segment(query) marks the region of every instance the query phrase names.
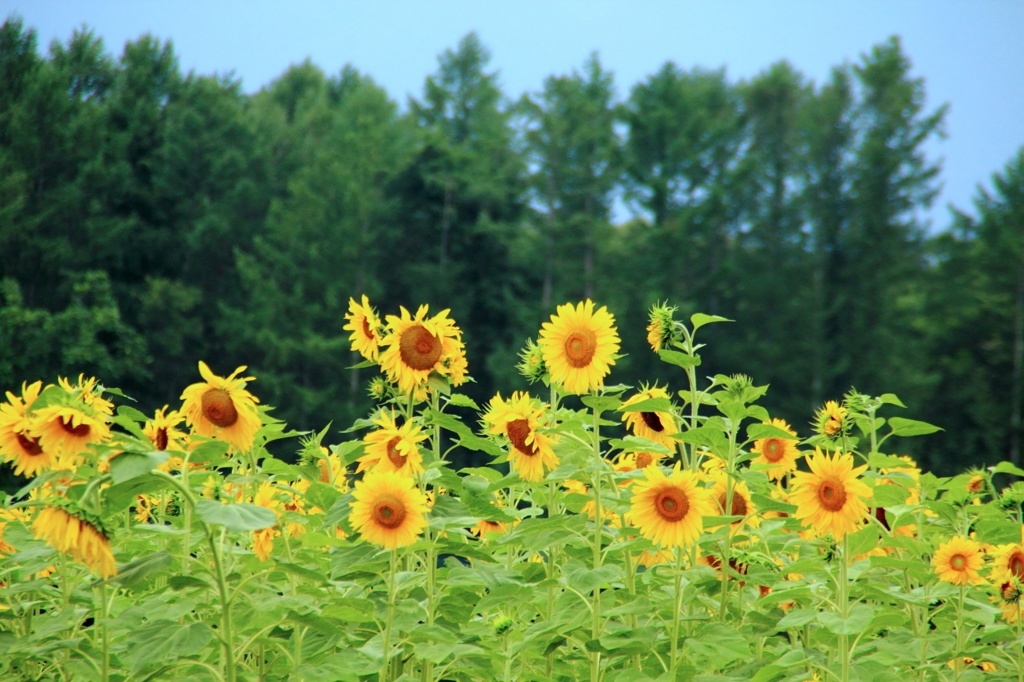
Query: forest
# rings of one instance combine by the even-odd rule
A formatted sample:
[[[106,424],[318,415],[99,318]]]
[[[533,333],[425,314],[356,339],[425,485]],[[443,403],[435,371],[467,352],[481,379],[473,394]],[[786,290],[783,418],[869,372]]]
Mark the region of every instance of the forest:
[[[527,386],[515,368],[520,351],[559,304],[590,298],[615,314],[624,353],[609,381],[637,386],[656,380],[679,385],[646,343],[649,308],[659,302],[735,321],[708,328],[701,373],[741,373],[770,388],[763,404],[804,432],[816,409],[854,389],[867,395],[897,394],[911,417],[943,427],[911,453],[928,470],[951,473],[1005,459],[1021,466],[1024,289],[1024,150],[1011,150],[969,207],[951,207],[943,225],[924,220],[942,181],[941,161],[925,154],[928,141],[944,134],[945,107],[926,108],[926,88],[897,37],[868,47],[856,63],[835,65],[827,82],[814,83],[786,62],[774,63],[750,80],[731,80],[724,71],[666,63],[640,83],[618,84],[595,53],[571,73],[549,76],[537,93],[506,93],[484,43],[473,33],[442,54],[419,95],[399,104],[368,74],[349,66],[331,75],[309,61],[293,66],[252,95],[231,75],[182,73],[171,42],[147,35],[127,44],[117,57],[88,28],[44,48],[31,28],[12,16],[0,27],[0,390],[17,392],[23,382],[86,374],[118,388],[146,412],[178,401],[202,359],[219,375],[248,364],[255,394],[294,429],[342,431],[370,408],[369,380],[343,328],[348,301],[364,294],[382,314],[429,304],[432,311],[448,308],[464,335],[472,382],[464,391],[478,403]],[[636,217],[617,221],[617,202]]]

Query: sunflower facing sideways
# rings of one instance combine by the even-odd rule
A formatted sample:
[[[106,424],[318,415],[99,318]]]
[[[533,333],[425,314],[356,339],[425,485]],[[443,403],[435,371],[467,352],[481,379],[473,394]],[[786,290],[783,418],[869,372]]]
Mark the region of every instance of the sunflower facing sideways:
[[[545,412],[547,405],[534,399],[526,392],[514,392],[507,402],[498,394],[493,397],[483,418],[489,433],[506,437],[510,445],[508,459],[511,469],[524,480],[534,482],[543,480],[547,472],[558,466],[558,459],[552,448],[552,438],[544,433],[538,432],[538,428],[545,425]]]
[[[836,541],[841,540],[847,533],[855,531],[867,516],[866,500],[871,496],[870,488],[857,477],[867,469],[867,465],[854,468],[852,454],[836,452],[833,456],[826,455],[816,448],[813,456],[807,459],[811,472],[799,471],[793,474],[790,498],[790,502],[797,505],[796,515],[806,526],[810,525],[819,538],[830,533]]]
[[[659,467],[649,466],[643,470],[645,479],[636,481],[631,487],[633,491],[628,519],[639,531],[641,535],[663,548],[679,547],[691,545],[697,541],[703,529],[703,517],[712,515],[713,510],[708,491],[700,486],[697,476],[692,471],[681,470],[677,463],[671,474],[667,477]]]
[[[342,328],[351,332],[350,338],[352,349],[370,361],[376,361],[378,357],[381,338],[380,331],[381,324],[376,312],[370,305],[368,298],[364,293],[361,298],[361,303],[357,303],[354,299],[349,299],[349,310],[345,317],[347,324]]]
[[[60,379],[59,386],[46,388],[42,393],[49,396],[46,406],[36,409],[32,407],[30,434],[35,437],[44,452],[54,452],[65,466],[77,466],[90,445],[106,441],[112,435],[107,421],[112,409],[111,404],[94,393],[95,379],[84,380],[81,376],[74,387],[65,379]]]
[[[647,400],[661,398],[668,400],[669,396],[665,389],[655,386],[644,388],[624,402],[619,409],[623,412],[622,419],[635,436],[656,442],[674,452],[677,441],[671,437],[678,431],[675,418],[671,412],[657,411],[633,411],[626,409]]]
[[[543,323],[538,342],[552,381],[561,386],[569,393],[584,394],[602,386],[620,347],[620,341],[612,314],[603,306],[595,311],[593,301],[587,300],[574,306],[568,303],[558,306],[550,321]]]
[[[387,315],[387,334],[381,343],[385,348],[380,354],[380,366],[391,381],[396,384],[403,394],[410,394],[423,387],[432,372],[449,377],[455,386],[465,381],[465,368],[464,347],[461,340],[461,331],[448,316],[449,310],[444,310],[428,318],[428,305],[420,305],[414,318],[404,306],[400,308],[401,316]]]
[[[107,535],[96,521],[88,519],[84,513],[67,509],[60,505],[45,506],[37,515],[32,524],[32,531],[35,536],[44,540],[60,552],[71,555],[74,559],[84,564],[104,579],[117,575],[116,564]]]
[[[399,428],[394,413],[383,413],[372,421],[378,428],[364,435],[365,454],[358,459],[356,474],[372,468],[388,471],[406,476],[412,476],[424,471],[422,456],[418,446],[427,436],[421,432],[420,427],[409,419]]]
[[[7,392],[7,402],[0,405],[0,457],[13,465],[15,474],[33,478],[37,473],[53,468],[56,453],[44,451],[37,438],[29,433],[30,420],[28,412],[42,389],[42,382],[38,381],[31,384],[23,384],[20,396]]]
[[[426,526],[427,501],[416,486],[412,478],[388,471],[374,470],[368,472],[354,487],[349,519],[352,526],[368,542],[392,550],[413,544]]]
[[[258,399],[244,387],[253,377],[237,377],[247,367],[242,365],[226,378],[215,375],[204,361],[198,363],[200,373],[205,381],[189,385],[180,396],[183,401],[182,410],[186,417],[186,423],[198,435],[216,438],[227,442],[240,452],[245,452],[252,448],[256,433],[262,425],[256,406]]]
[[[785,420],[774,418],[764,424],[776,427],[794,438],[788,438],[781,436],[772,436],[755,440],[750,453],[758,455],[751,462],[764,465],[768,468],[764,471],[770,479],[778,481],[787,474],[795,471],[797,467],[796,460],[800,454],[797,448],[796,434]]]

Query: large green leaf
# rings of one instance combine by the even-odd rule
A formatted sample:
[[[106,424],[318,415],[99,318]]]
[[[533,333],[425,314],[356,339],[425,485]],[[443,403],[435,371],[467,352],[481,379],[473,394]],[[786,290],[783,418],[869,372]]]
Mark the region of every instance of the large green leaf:
[[[892,430],[892,435],[907,437],[930,434],[942,430],[941,428],[925,422],[897,417],[893,417],[888,420],[889,425]]]
[[[848,614],[845,618],[833,611],[825,611],[818,614],[817,619],[825,628],[837,635],[855,635],[865,631],[870,624],[874,615],[873,609],[866,604],[856,604],[850,609]]]
[[[227,530],[236,532],[253,531],[273,526],[277,520],[275,513],[267,508],[246,503],[236,504],[223,503],[205,499],[201,499],[196,502],[196,512],[201,520],[209,524],[224,526]]]
[[[210,629],[205,623],[195,622],[183,624],[168,620],[158,620],[134,629],[128,640],[128,657],[133,671],[137,672],[148,664],[165,662],[169,659],[191,656],[204,648],[214,638]]]

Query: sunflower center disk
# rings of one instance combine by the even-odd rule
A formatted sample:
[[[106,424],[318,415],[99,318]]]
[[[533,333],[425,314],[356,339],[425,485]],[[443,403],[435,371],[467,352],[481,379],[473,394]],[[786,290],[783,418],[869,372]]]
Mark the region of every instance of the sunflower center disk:
[[[687,496],[683,491],[673,488],[660,490],[655,499],[655,508],[660,517],[665,521],[674,522],[681,520],[686,516],[690,506]]]
[[[1009,562],[1009,568],[1018,579],[1024,580],[1024,553],[1020,552],[1015,552],[1012,556]]]
[[[572,332],[566,339],[564,343],[564,349],[568,364],[577,369],[589,366],[596,352],[597,340],[596,334],[588,329],[580,329]]]
[[[371,340],[375,338],[375,334],[369,325],[369,320],[365,317],[363,317],[362,322],[362,327],[364,335],[366,338]]]
[[[395,436],[387,443],[387,455],[389,460],[396,469],[400,469],[406,464],[407,456],[398,450],[397,447],[401,440],[400,436]]]
[[[742,495],[734,491],[733,496],[730,515],[733,516],[745,517],[748,512],[746,501]],[[726,496],[724,493],[718,497],[718,501],[719,507],[724,510],[726,507]],[[732,523],[738,523],[741,521],[735,521]]]
[[[766,441],[762,450],[764,456],[767,461],[773,463],[777,462],[783,458],[784,450],[783,444],[778,439],[770,439]]]
[[[162,427],[157,430],[156,436],[154,444],[158,451],[162,451],[167,449],[169,441],[166,428]]]
[[[73,436],[81,438],[88,436],[90,429],[89,425],[80,422],[77,426],[74,426],[71,417],[62,416],[60,419],[60,424],[65,431]]]
[[[389,529],[393,529],[401,526],[406,516],[406,511],[405,506],[401,499],[392,495],[386,494],[380,496],[374,503],[372,511],[372,516],[375,523]]]
[[[232,426],[238,421],[238,412],[227,390],[218,388],[211,388],[204,393],[201,399],[202,412],[205,418],[218,427],[225,428]]]
[[[653,457],[650,453],[646,452],[636,453],[635,461],[637,469],[643,469],[650,465],[653,461]]]
[[[418,324],[410,327],[401,335],[399,342],[400,356],[404,364],[414,370],[425,371],[433,369],[440,357],[442,352],[441,342],[423,326]]]
[[[529,456],[533,456],[537,454],[537,448],[535,443],[527,443],[527,439],[531,434],[531,430],[527,419],[521,418],[509,422],[506,427],[506,433],[509,440],[514,448],[524,455]]]
[[[641,412],[640,416],[645,425],[653,431],[659,433],[665,430],[664,426],[661,419],[657,413],[651,412]]]
[[[17,433],[16,437],[19,444],[26,454],[32,456],[37,456],[43,454],[43,450],[39,444],[37,439],[27,436],[22,433]]]
[[[845,487],[841,481],[831,480],[825,480],[820,485],[818,489],[818,498],[820,503],[823,508],[830,512],[836,512],[840,510],[844,507],[847,495]]]
[[[949,562],[951,568],[957,571],[964,571],[967,565],[967,560],[965,556],[960,554],[956,554],[951,557]]]

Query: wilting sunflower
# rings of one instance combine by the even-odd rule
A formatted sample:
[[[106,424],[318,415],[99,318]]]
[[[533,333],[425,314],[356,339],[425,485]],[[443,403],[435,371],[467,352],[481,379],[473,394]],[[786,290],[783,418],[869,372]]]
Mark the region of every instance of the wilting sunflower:
[[[205,381],[191,385],[184,390],[181,396],[183,403],[181,411],[186,415],[186,423],[199,435],[217,438],[227,442],[239,451],[245,452],[252,448],[256,433],[262,425],[256,405],[259,401],[244,387],[254,377],[237,377],[247,366],[239,366],[232,374],[225,378],[215,375],[204,361],[199,361],[199,372]]]
[[[76,467],[81,456],[88,451],[90,445],[104,442],[111,436],[110,428],[103,418],[95,414],[84,404],[53,404],[32,412],[30,434],[35,437],[44,452],[51,452]]]
[[[84,513],[77,512],[73,513],[61,506],[48,506],[38,513],[32,525],[32,530],[35,537],[43,539],[57,550],[70,555],[76,560],[84,564],[104,579],[117,575],[116,564],[107,535],[103,531],[98,522],[87,519]]]
[[[667,477],[658,467],[648,467],[643,470],[645,478],[634,483],[628,519],[639,530],[640,534],[663,548],[687,546],[696,542],[703,529],[703,517],[713,514],[708,491],[701,487],[695,474],[691,471],[681,471],[677,463],[671,475]]]
[[[984,563],[982,548],[976,541],[962,536],[956,536],[939,546],[932,559],[934,570],[941,580],[958,585],[980,584],[986,582],[979,572]]]
[[[552,381],[560,385],[569,393],[583,394],[602,386],[620,347],[620,341],[612,314],[603,306],[595,312],[593,303],[589,299],[576,305],[566,304],[559,306],[549,322],[543,323],[538,342]]]
[[[619,408],[623,413],[622,419],[635,436],[653,441],[661,444],[670,450],[674,450],[677,441],[671,437],[678,432],[675,416],[671,412],[657,411],[627,411],[628,407],[650,399],[663,398],[667,400],[669,396],[666,390],[656,386],[644,388],[624,402]]]
[[[816,413],[815,420],[812,424],[814,431],[830,439],[836,438],[842,435],[849,428],[848,417],[848,412],[846,408],[841,406],[835,401],[827,401],[823,407]]]
[[[33,478],[37,473],[53,468],[57,453],[44,451],[38,439],[30,433],[30,418],[29,411],[42,389],[42,382],[38,381],[32,384],[23,384],[20,397],[7,391],[7,402],[0,405],[0,454],[4,461],[12,462],[15,474]]]
[[[537,430],[546,424],[544,416],[547,405],[535,400],[526,392],[514,392],[507,403],[498,393],[491,399],[488,410],[483,418],[491,434],[505,436],[510,444],[508,459],[511,468],[523,479],[529,481],[542,481],[547,472],[558,466],[558,459],[552,448],[553,441],[551,436]]]
[[[760,518],[751,497],[748,486],[744,481],[734,480],[731,501],[731,510],[726,512],[728,492],[728,475],[722,470],[717,470],[711,474],[714,482],[710,492],[712,498],[715,502],[718,513],[727,516],[741,517],[731,522],[731,533],[737,532],[745,526],[757,528],[760,524]]]
[[[363,439],[366,451],[358,460],[357,473],[373,468],[399,473],[405,476],[412,476],[424,471],[422,456],[419,449],[419,443],[426,439],[419,426],[409,419],[400,428],[397,424],[394,413],[383,413],[372,421],[378,428],[366,434]]]
[[[350,298],[349,303],[349,310],[345,317],[347,324],[342,328],[352,332],[350,338],[353,350],[359,353],[367,360],[374,361],[378,359],[381,336],[381,325],[379,317],[369,303],[368,297],[364,294],[361,298],[361,304]]]
[[[807,460],[811,472],[797,472],[793,475],[790,501],[798,506],[795,514],[804,524],[811,526],[819,538],[831,533],[836,540],[842,539],[846,533],[856,530],[867,515],[866,501],[871,495],[870,488],[857,477],[867,469],[867,465],[853,468],[853,455],[836,453],[832,456],[826,455],[816,448],[814,455]]]
[[[380,364],[390,381],[397,384],[402,394],[409,394],[424,386],[432,371],[444,376],[452,375],[453,384],[456,378],[464,379],[465,372],[464,353],[460,330],[448,316],[449,310],[445,309],[432,317],[427,318],[428,306],[420,305],[414,318],[404,307],[400,308],[401,316],[387,315],[387,334],[381,343],[385,348],[380,355]],[[456,369],[452,373],[453,363]]]
[[[406,546],[414,543],[427,524],[427,501],[417,488],[412,478],[388,471],[374,470],[367,473],[354,487],[349,519],[353,527],[368,542],[390,549]]]
[[[796,434],[785,420],[774,418],[769,422],[763,422],[778,428],[795,437],[791,439],[780,436],[774,436],[755,440],[750,452],[759,455],[751,462],[767,465],[766,473],[769,478],[777,481],[787,474],[797,469],[796,460],[799,455],[796,445]]]

